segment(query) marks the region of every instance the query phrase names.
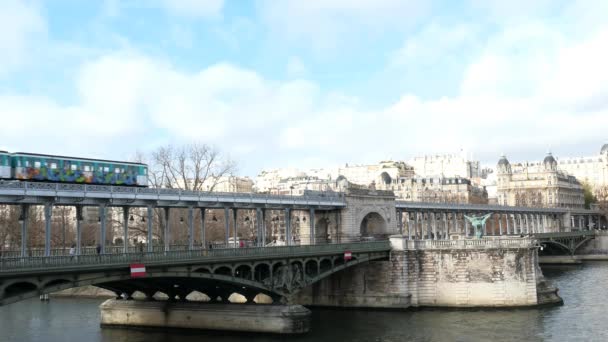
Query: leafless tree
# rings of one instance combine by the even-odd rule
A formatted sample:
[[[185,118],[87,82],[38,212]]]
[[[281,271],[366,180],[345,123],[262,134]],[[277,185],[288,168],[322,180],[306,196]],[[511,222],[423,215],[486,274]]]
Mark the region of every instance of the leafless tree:
[[[147,156],[141,152],[136,152],[134,160],[138,162],[143,162],[149,165],[148,175],[150,186],[159,188],[180,189],[194,191],[213,191],[220,182],[225,181],[225,177],[233,174],[236,170],[236,164],[216,147],[197,142],[179,146],[171,145],[161,146]],[[187,218],[187,209],[172,209],[170,218],[171,234],[172,243],[185,243],[188,239],[186,226]],[[206,217],[207,240],[211,241],[223,239],[224,215],[218,210],[213,210]],[[165,228],[164,210],[155,208],[153,218],[153,239],[159,242],[163,241]],[[145,236],[147,232],[147,223],[143,222],[144,212],[133,211],[134,221],[129,224],[129,229],[135,232],[136,236]],[[200,211],[196,211],[194,218],[194,227],[200,227]],[[194,239],[200,241],[200,229],[194,229],[195,233]]]
[[[151,154],[149,175],[152,186],[176,189],[182,189],[196,191],[213,191],[218,183],[222,181],[222,177],[232,174],[236,168],[234,162],[225,156],[216,148],[205,144],[197,143],[192,143],[188,145],[176,147],[172,145],[164,146],[159,148]]]

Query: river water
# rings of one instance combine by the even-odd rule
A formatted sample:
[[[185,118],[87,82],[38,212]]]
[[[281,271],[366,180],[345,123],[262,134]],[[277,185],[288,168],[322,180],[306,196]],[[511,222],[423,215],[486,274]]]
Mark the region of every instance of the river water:
[[[313,341],[317,342],[366,341],[388,342],[393,341],[608,341],[608,263],[592,262],[579,266],[562,266],[543,269],[545,276],[557,286],[565,302],[564,306],[534,309],[488,310],[421,310],[401,312],[313,309],[312,332],[301,336],[285,336],[250,334],[219,333],[100,328],[98,305],[104,300],[94,299],[52,298],[50,302],[31,300],[0,307],[0,342],[23,341],[81,341],[144,342],[169,341],[184,342],[217,341],[228,342],[245,340],[249,342],[276,341]]]

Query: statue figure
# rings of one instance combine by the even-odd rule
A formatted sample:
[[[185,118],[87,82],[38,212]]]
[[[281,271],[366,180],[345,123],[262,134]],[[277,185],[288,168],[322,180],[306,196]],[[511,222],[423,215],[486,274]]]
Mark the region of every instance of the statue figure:
[[[476,217],[478,216],[470,216],[464,215],[465,218],[468,219],[472,226],[474,227],[475,231],[475,237],[478,238],[482,238],[484,234],[485,228],[485,223],[488,218],[493,214],[491,213],[485,214],[487,215]]]

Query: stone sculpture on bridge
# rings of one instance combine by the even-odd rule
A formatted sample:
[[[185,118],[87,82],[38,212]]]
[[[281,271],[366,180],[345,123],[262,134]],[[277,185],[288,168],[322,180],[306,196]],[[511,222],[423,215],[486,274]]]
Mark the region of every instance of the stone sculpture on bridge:
[[[487,220],[492,214],[493,213],[488,213],[488,214],[481,216],[470,216],[464,215],[465,218],[468,219],[471,224],[474,228],[475,232],[475,237],[478,238],[482,238],[484,234],[485,228],[485,223]]]

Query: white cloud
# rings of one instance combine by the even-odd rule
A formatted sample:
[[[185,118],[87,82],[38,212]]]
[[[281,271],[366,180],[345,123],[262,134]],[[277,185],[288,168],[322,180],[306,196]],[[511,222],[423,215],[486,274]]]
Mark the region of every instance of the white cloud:
[[[9,72],[27,63],[31,55],[36,54],[36,40],[46,37],[46,23],[40,12],[39,8],[33,3],[29,1],[11,0],[5,0],[0,2],[0,23],[2,23],[0,34],[0,76],[4,73]]]

